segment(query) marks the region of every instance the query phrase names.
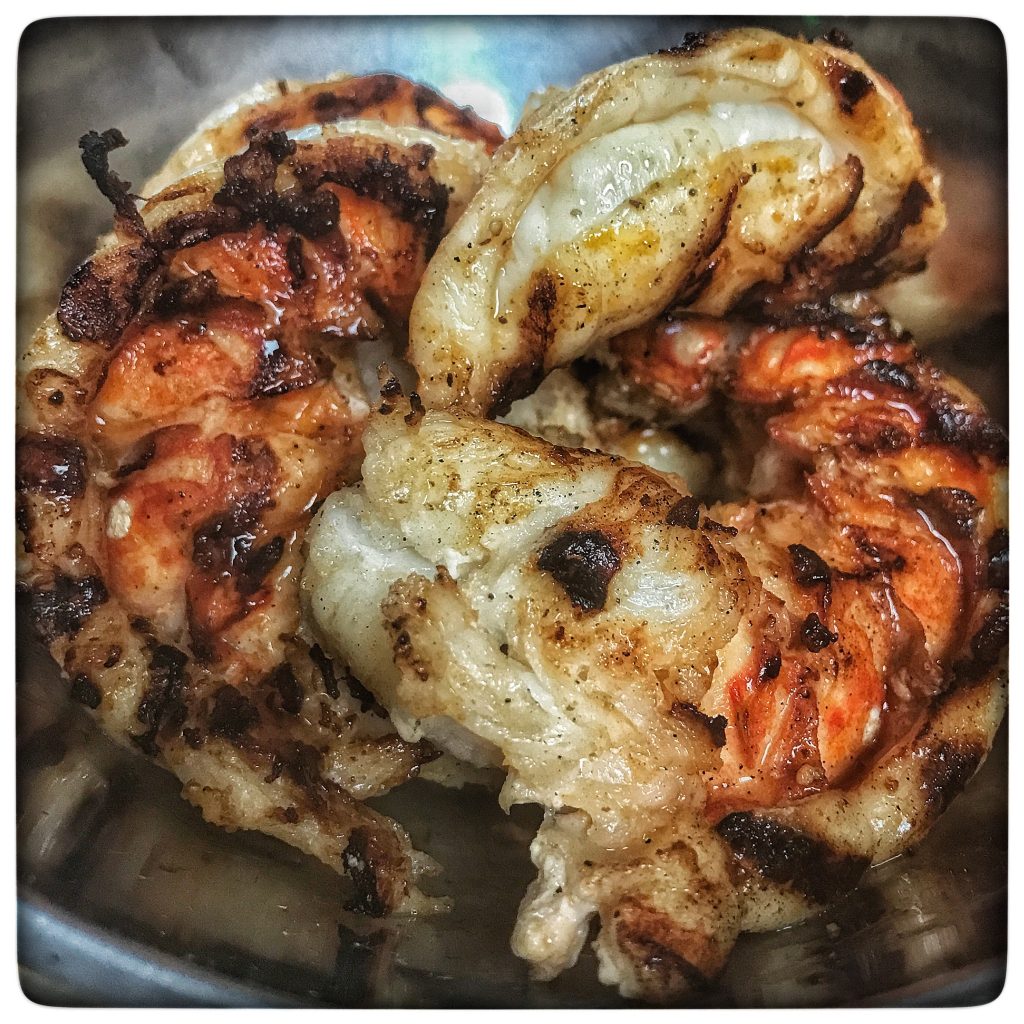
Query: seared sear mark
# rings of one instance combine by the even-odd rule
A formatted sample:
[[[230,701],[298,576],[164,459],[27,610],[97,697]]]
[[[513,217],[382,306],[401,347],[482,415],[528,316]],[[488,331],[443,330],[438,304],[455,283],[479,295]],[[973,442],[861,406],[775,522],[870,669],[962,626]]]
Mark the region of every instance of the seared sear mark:
[[[623,952],[657,979],[657,986],[667,992],[679,991],[684,989],[699,992],[707,988],[711,980],[704,972],[688,959],[659,939],[659,931],[679,942],[681,936],[679,930],[671,927],[659,927],[662,915],[647,909],[639,900],[625,899],[612,915],[616,937]],[[703,936],[694,936],[697,954],[701,951]]]
[[[956,741],[942,741],[926,752],[921,759],[922,785],[926,806],[931,816],[937,817],[944,811],[954,797],[960,793],[979,767],[985,755],[985,749],[982,743],[964,739]]]
[[[672,716],[682,721],[693,718],[706,728],[716,748],[724,747],[726,740],[725,731],[728,725],[728,721],[724,715],[709,716],[704,713],[693,703],[676,701],[671,705],[670,712]]]
[[[102,699],[102,693],[86,673],[78,673],[71,682],[70,695],[73,699],[92,709],[98,708]]]
[[[343,868],[352,879],[356,890],[354,899],[347,905],[347,909],[355,910],[376,917],[385,916],[391,909],[387,891],[383,880],[387,877],[389,855],[381,843],[377,834],[363,827],[356,827],[350,834],[348,843],[342,855]]]
[[[101,577],[93,575],[78,579],[57,571],[50,589],[34,588],[30,591],[30,614],[36,630],[44,642],[51,643],[59,638],[74,637],[97,607],[108,600],[108,591]]]
[[[871,861],[868,857],[843,855],[811,837],[769,817],[750,812],[734,812],[721,820],[715,830],[727,841],[741,861],[747,862],[773,882],[791,886],[818,904],[824,904],[853,888]]]
[[[584,531],[566,530],[545,545],[538,558],[538,566],[542,571],[549,572],[563,588],[573,605],[585,611],[600,610],[605,606],[609,582],[620,567],[620,557],[611,539],[603,532],[596,530]]]
[[[452,137],[484,142],[490,153],[504,140],[500,131],[494,124],[479,118],[470,108],[460,108],[430,88],[390,74],[373,74],[306,86],[269,104],[258,105],[244,122],[243,133],[246,139],[268,130],[296,128],[313,122],[326,123],[355,118],[378,119],[388,124],[400,125],[413,123]]]
[[[840,280],[844,283],[857,280],[859,276],[866,276],[870,282],[872,272],[867,269],[873,266],[889,254],[898,249],[907,228],[919,224],[923,218],[925,210],[933,204],[934,200],[924,184],[919,180],[914,180],[908,186],[895,213],[883,227],[873,248],[867,255],[860,257],[846,267]]]
[[[699,521],[700,507],[699,501],[691,496],[684,496],[672,506],[666,516],[666,523],[670,526],[679,526],[691,529],[697,529]]]
[[[319,645],[314,644],[310,649],[309,653],[311,659],[319,671],[323,680],[324,692],[335,701],[340,697],[340,690],[333,664]]]
[[[224,737],[234,741],[239,739],[260,722],[260,716],[257,707],[235,687],[226,685],[219,688],[213,695],[213,706],[209,716],[209,730],[211,735]]]
[[[266,680],[266,685],[276,692],[269,699],[267,704],[273,708],[278,707],[287,714],[296,715],[301,711],[304,698],[303,690],[290,664],[286,662],[277,667]]]
[[[224,166],[225,184],[214,197],[214,202],[220,206],[231,207],[241,212],[247,224],[261,223],[272,230],[282,225],[289,225],[302,235],[315,240],[337,227],[339,211],[338,198],[331,191],[317,191],[318,182],[310,183],[305,189],[278,193],[275,186],[278,165],[296,152],[297,146],[283,131],[255,137],[245,152],[227,160]]]
[[[834,643],[839,639],[837,634],[830,631],[824,624],[816,613],[810,613],[802,624],[800,634],[802,642],[808,651],[815,653],[819,652]]]
[[[95,341],[111,347],[138,310],[144,285],[157,266],[157,257],[153,251],[145,247],[134,249],[123,247],[98,255],[77,268],[63,287],[58,305],[57,318],[65,334],[73,341]]]
[[[713,226],[709,228],[707,222],[700,240],[701,254],[700,260],[680,287],[676,301],[682,305],[694,304],[711,286],[719,261],[715,254],[729,232],[733,208],[740,190],[749,180],[749,175],[743,173],[725,195],[716,200],[717,208],[708,219]]]
[[[328,91],[320,91],[312,98],[312,106],[319,118],[325,121],[356,117],[368,107],[384,102],[393,96],[397,89],[400,81],[396,76],[382,74],[346,81]]]
[[[982,507],[974,495],[963,489],[951,487],[936,487],[926,493],[920,501],[920,506],[938,520],[938,524],[949,537],[972,539]]]
[[[387,717],[387,713],[377,700],[371,691],[366,687],[349,671],[345,671],[343,677],[347,689],[352,697],[359,703],[360,711],[373,713],[379,717]]]
[[[20,437],[16,444],[16,486],[19,491],[38,493],[54,498],[69,499],[80,497],[84,494],[87,472],[85,451],[77,441],[66,437],[50,436],[36,433]]]
[[[543,353],[553,341],[557,325],[553,323],[553,313],[557,303],[558,292],[554,276],[548,270],[542,270],[535,273],[530,285],[526,304],[527,310],[520,324],[520,329],[530,351]]]
[[[1009,604],[1002,600],[995,608],[990,611],[971,640],[972,671],[976,678],[987,673],[999,660],[1008,643],[1009,631]]]
[[[428,144],[412,147],[408,158],[392,152],[389,146],[370,148],[364,140],[348,137],[331,140],[317,150],[315,161],[305,162],[301,148],[292,164],[296,179],[309,193],[328,182],[350,189],[358,196],[368,198],[381,204],[395,216],[423,233],[426,254],[431,256],[440,240],[448,210],[449,194],[447,187],[429,173],[428,167],[434,151]]]
[[[738,532],[735,527],[728,526],[714,520],[709,517],[705,516],[701,524],[702,529],[709,532],[723,534],[727,536],[736,536]]]
[[[147,727],[144,733],[131,735],[132,740],[146,753],[153,757],[157,752],[156,738],[166,720],[178,720],[179,727],[183,720],[181,699],[186,680],[186,667],[188,659],[185,653],[170,645],[158,645],[152,650],[148,667],[149,684],[137,708],[136,718]]]
[[[801,587],[811,587],[821,584],[828,586],[831,582],[831,571],[827,563],[815,552],[807,546],[798,543],[787,546],[790,554],[795,580]]]

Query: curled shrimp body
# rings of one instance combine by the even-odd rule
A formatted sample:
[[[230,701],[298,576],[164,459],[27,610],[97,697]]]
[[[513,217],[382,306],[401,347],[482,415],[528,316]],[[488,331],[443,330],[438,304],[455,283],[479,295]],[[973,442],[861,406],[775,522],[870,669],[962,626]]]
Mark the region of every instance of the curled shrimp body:
[[[720,402],[746,435],[740,446],[752,452],[746,498],[706,506],[681,489],[678,478],[601,453],[560,448],[499,423],[389,402],[368,428],[362,484],[331,496],[311,530],[304,588],[319,634],[378,696],[407,740],[423,739],[508,773],[501,802],[539,802],[549,811],[531,850],[539,872],[521,907],[512,947],[548,978],[574,963],[595,912],[603,924],[596,945],[603,979],[634,998],[667,999],[720,969],[739,930],[787,924],[853,886],[865,868],[918,841],[983,760],[1002,715],[1006,695],[998,665],[1005,642],[1005,436],[963,388],[926,363],[903,338],[854,336],[845,330],[759,328],[724,337],[713,358],[695,345],[702,403]],[[661,321],[647,332],[678,340],[685,328]],[[677,414],[694,401],[693,375],[686,374]],[[668,371],[652,364],[649,372],[664,385]]]
[[[304,531],[317,505],[333,490],[357,476],[367,404],[356,362],[357,343],[402,331],[426,261],[479,182],[490,139],[449,138],[420,127],[363,120],[253,135],[244,151],[189,174],[140,204],[108,166],[108,153],[125,142],[116,130],[82,138],[83,162],[115,209],[115,234],[66,283],[56,314],[42,325],[22,356],[19,381],[18,518],[24,540],[21,579],[37,629],[70,681],[72,695],[95,710],[108,733],[171,768],[210,821],[274,834],[355,877],[358,905],[380,915],[407,903],[414,854],[402,829],[360,802],[402,782],[439,755],[427,745],[401,741],[371,694],[331,664],[304,630],[297,599]]]
[[[419,392],[428,407],[456,406],[472,413],[499,414],[556,366],[566,364],[605,339],[646,322],[674,302],[691,311],[720,316],[736,308],[776,312],[916,268],[945,223],[937,173],[925,157],[919,136],[897,90],[855,54],[824,42],[809,43],[756,29],[687,37],[684,46],[608,67],[545,99],[498,152],[479,192],[430,264],[411,317],[410,357],[420,374]]]

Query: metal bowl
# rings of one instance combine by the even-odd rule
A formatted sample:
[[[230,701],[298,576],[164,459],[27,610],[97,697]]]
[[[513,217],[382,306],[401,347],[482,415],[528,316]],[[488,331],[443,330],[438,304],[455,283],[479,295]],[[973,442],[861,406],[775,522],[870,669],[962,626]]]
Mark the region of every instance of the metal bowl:
[[[62,1005],[615,1006],[621,1002],[597,981],[595,959],[588,947],[578,966],[550,984],[535,983],[507,947],[513,919],[531,870],[526,847],[539,815],[529,807],[504,817],[484,790],[449,791],[416,781],[376,803],[408,826],[416,843],[445,865],[439,888],[457,897],[453,913],[436,917],[376,922],[345,912],[345,888],[335,873],[281,843],[253,833],[229,834],[207,825],[179,796],[174,778],[110,743],[65,696],[55,665],[18,623],[18,747],[19,955],[25,992],[36,1001]],[[149,19],[43,21],[30,27],[22,38],[19,68],[19,336],[22,341],[53,305],[64,277],[108,225],[109,212],[78,164],[77,137],[90,128],[120,127],[132,144],[116,156],[119,173],[141,182],[206,113],[259,80],[388,69],[431,84],[510,128],[528,94],[620,59],[673,44],[687,31],[717,27],[734,18]],[[1005,977],[1006,915],[1007,747],[1004,728],[985,767],[917,851],[874,868],[858,891],[819,917],[783,932],[743,937],[715,988],[689,1000],[700,1006],[972,1005],[995,998]],[[988,222],[967,224],[953,206],[948,246],[967,266],[975,256],[987,269],[984,286],[967,292],[956,332],[927,327],[935,359],[974,386],[1004,423],[1007,414],[1005,45],[997,28],[971,19],[753,19],[785,31],[817,35],[837,23],[870,61],[900,87],[934,149],[937,161],[970,176],[973,208],[985,198]]]

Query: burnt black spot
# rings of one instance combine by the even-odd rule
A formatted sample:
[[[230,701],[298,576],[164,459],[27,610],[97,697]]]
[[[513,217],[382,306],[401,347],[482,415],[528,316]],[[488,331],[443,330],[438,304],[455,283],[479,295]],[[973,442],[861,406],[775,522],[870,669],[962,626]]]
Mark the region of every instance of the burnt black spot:
[[[386,888],[386,875],[390,867],[388,855],[374,830],[360,826],[351,831],[348,843],[342,855],[342,865],[347,875],[352,879],[355,889],[355,898],[345,908],[376,917],[383,917],[391,910]]]
[[[808,651],[815,653],[819,652],[834,643],[838,640],[838,634],[831,632],[822,622],[816,613],[810,613],[802,624],[800,634],[802,642]]]
[[[675,46],[658,51],[658,55],[691,55],[707,47],[709,40],[708,33],[700,31],[693,31],[685,33],[680,43]]]
[[[188,660],[185,653],[170,645],[159,645],[152,650],[148,666],[149,684],[136,710],[136,718],[147,727],[144,733],[130,737],[147,754],[154,756],[158,750],[156,738],[166,721],[177,722],[179,728],[182,723],[184,706],[180,703],[186,679],[185,670]]]
[[[400,381],[393,375],[389,374],[380,383],[380,392],[383,399],[393,401],[402,397],[403,391]]]
[[[810,587],[822,584],[828,586],[831,582],[831,570],[827,563],[813,550],[802,544],[792,544],[788,546],[795,580],[801,587]]]
[[[257,707],[235,687],[226,685],[219,688],[213,695],[213,705],[209,718],[209,730],[211,735],[221,736],[234,741],[239,739],[260,722],[260,716]]]
[[[414,426],[418,425],[425,414],[425,408],[421,399],[417,392],[412,391],[409,396],[410,412],[405,415],[404,419],[407,425]]]
[[[584,531],[566,530],[545,545],[538,558],[538,567],[543,571],[549,572],[562,587],[575,607],[587,611],[599,610],[605,606],[609,582],[620,567],[620,557],[610,538],[599,530]]]
[[[29,596],[30,615],[36,630],[44,642],[51,643],[59,637],[74,637],[97,607],[108,600],[109,594],[101,577],[94,575],[79,579],[57,572],[49,589],[36,588],[31,590]]]
[[[78,673],[71,682],[70,694],[73,699],[92,709],[98,708],[102,699],[102,693],[86,673]]]
[[[141,238],[146,236],[146,230],[141,216],[135,204],[135,197],[130,193],[131,183],[119,178],[109,167],[109,153],[125,146],[129,142],[118,129],[112,128],[100,133],[91,130],[79,139],[82,163],[86,170],[101,192],[112,204],[119,219],[123,222],[123,226],[130,226]]]
[[[16,486],[19,491],[37,493],[60,499],[70,499],[82,496],[85,491],[87,472],[85,451],[79,443],[69,438],[34,433],[19,438],[16,444]]]
[[[302,237],[298,234],[293,234],[286,245],[286,258],[292,278],[293,287],[299,287],[306,278],[306,271],[303,256],[303,246]]]
[[[284,193],[278,197],[275,214],[271,221],[292,226],[300,235],[315,239],[323,236],[338,226],[340,207],[337,195],[327,190],[318,190],[310,194],[297,191]],[[290,261],[289,265],[294,274],[296,264]]]
[[[701,524],[701,528],[708,532],[718,533],[730,536],[736,536],[738,532],[737,528],[725,525],[705,516],[704,520]]]
[[[849,51],[853,51],[853,44],[849,36],[839,28],[833,27],[823,34],[822,39],[827,43],[835,47]]]
[[[116,469],[114,476],[120,479],[146,468],[152,460],[156,452],[156,441],[152,438],[145,442],[135,455]]]
[[[216,517],[200,526],[193,537],[192,561],[213,583],[233,580],[240,596],[248,597],[256,593],[263,585],[266,577],[281,558],[285,545],[284,537],[276,536],[260,546],[256,544],[259,515],[269,499],[266,491],[254,486],[253,490],[235,505],[228,514]],[[238,447],[237,462],[253,462],[254,474],[267,468],[261,455],[243,442]]]
[[[782,662],[781,654],[777,646],[772,645],[770,648],[765,650],[758,674],[758,679],[761,684],[777,678],[781,672]]]
[[[873,359],[863,364],[860,370],[882,383],[901,390],[911,392],[917,390],[917,383],[912,374],[905,367],[883,359]]]
[[[817,903],[824,904],[855,887],[870,862],[869,858],[841,854],[824,843],[768,817],[751,812],[735,812],[725,817],[716,827],[719,834],[727,841],[741,861],[756,869],[769,880],[778,884],[788,885]]]
[[[977,676],[987,673],[999,660],[1008,643],[1009,627],[1009,604],[1003,601],[989,612],[971,641],[971,650],[973,661],[973,668]]]
[[[825,62],[825,70],[830,85],[837,98],[841,111],[849,116],[861,100],[874,91],[875,87],[871,80],[862,71],[853,68],[836,58],[829,57]]]
[[[362,712],[372,712],[379,717],[386,717],[387,713],[378,702],[370,690],[350,672],[346,671],[343,676],[346,687],[353,698],[358,702]]]
[[[757,310],[781,328],[804,326],[813,327],[821,338],[830,337],[844,340],[856,346],[896,344],[908,340],[908,336],[903,330],[898,330],[887,313],[879,307],[872,307],[870,311],[853,315],[832,305],[831,301],[823,301],[819,298],[806,297],[803,301],[776,304],[768,297]],[[750,298],[756,300],[756,291]]]
[[[697,720],[707,729],[716,748],[724,747],[726,740],[726,729],[728,725],[727,717],[720,715],[708,716],[692,703],[675,701],[670,708],[671,715],[681,721],[685,721],[687,717]]]
[[[109,650],[106,658],[103,663],[104,668],[113,668],[119,663],[122,655],[122,648],[118,645],[112,645]]]
[[[666,525],[684,527],[695,530],[698,526],[699,520],[700,504],[697,499],[691,496],[684,496],[672,506],[666,516]]]
[[[266,685],[276,691],[279,701],[277,702],[281,710],[292,715],[297,715],[302,709],[304,695],[302,687],[295,675],[291,666],[286,662],[280,665],[267,677]]]
[[[933,817],[937,817],[947,808],[954,797],[960,793],[981,764],[985,751],[980,743],[963,740],[955,741],[939,742],[921,761],[922,782],[921,786],[929,812]]]
[[[165,285],[161,290],[155,301],[155,309],[158,314],[167,316],[177,313],[199,311],[214,301],[218,294],[218,283],[214,274],[208,270],[204,270],[199,273]]]
[[[987,560],[988,585],[993,588],[1005,592],[1009,590],[1009,540],[1007,530],[1001,528],[994,532],[988,543]]]
[[[492,400],[488,412],[489,418],[507,414],[513,402],[532,393],[543,379],[543,364],[541,360],[529,360],[509,370],[492,391]]]
[[[337,700],[340,696],[340,691],[333,664],[319,645],[314,645],[309,652],[311,659],[319,671],[323,680],[324,692],[333,699]]]
[[[927,434],[937,442],[962,448],[973,454],[987,456],[1004,465],[1008,458],[1009,441],[1005,430],[982,411],[968,407],[940,387],[928,394],[927,400],[931,415]]]

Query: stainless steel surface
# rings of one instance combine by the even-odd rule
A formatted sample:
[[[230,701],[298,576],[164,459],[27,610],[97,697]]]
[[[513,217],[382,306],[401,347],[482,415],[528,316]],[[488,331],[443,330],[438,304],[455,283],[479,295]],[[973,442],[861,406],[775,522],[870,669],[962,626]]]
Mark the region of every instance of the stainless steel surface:
[[[538,817],[526,807],[505,818],[484,791],[451,792],[417,782],[380,801],[446,869],[434,887],[457,897],[452,915],[376,923],[345,912],[345,884],[327,868],[264,836],[219,832],[179,798],[174,780],[141,758],[123,753],[97,733],[84,710],[67,702],[54,665],[24,631],[19,640],[19,952],[24,988],[33,998],[58,1004],[197,1005],[607,1006],[620,1004],[597,980],[593,953],[552,984],[534,984],[507,947],[516,905],[531,874],[526,845]],[[389,69],[432,84],[510,125],[527,94],[550,83],[569,84],[587,70],[678,41],[684,32],[726,20],[677,18],[77,20],[39,23],[22,40],[19,74],[19,335],[52,308],[63,278],[107,226],[110,213],[79,166],[76,138],[88,128],[120,127],[132,143],[115,161],[118,172],[139,183],[212,108],[261,79]],[[987,764],[917,852],[875,868],[859,891],[821,917],[780,933],[743,937],[720,984],[691,1002],[723,1006],[962,1005],[991,1000],[1002,986],[1006,943],[1006,729]],[[813,35],[838,22],[866,56],[899,85],[940,157],[979,167],[999,219],[1005,206],[1005,51],[998,31],[980,22],[789,18],[770,23]],[[968,330],[936,340],[935,359],[968,379],[1001,418],[1007,410],[1005,276]]]

